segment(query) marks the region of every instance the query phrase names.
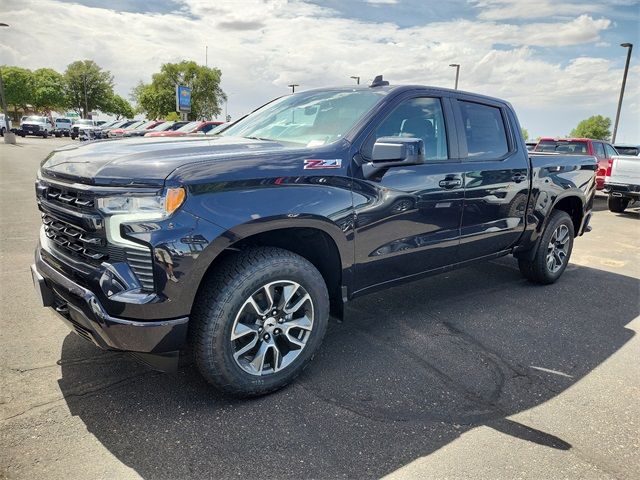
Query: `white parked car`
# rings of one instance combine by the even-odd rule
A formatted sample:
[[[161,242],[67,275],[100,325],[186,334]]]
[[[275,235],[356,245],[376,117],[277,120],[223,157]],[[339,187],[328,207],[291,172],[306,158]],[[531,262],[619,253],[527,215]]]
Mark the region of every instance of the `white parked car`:
[[[88,119],[76,119],[71,128],[71,138],[74,139],[80,137],[85,140],[93,137],[92,133],[100,128],[94,120]]]
[[[617,213],[621,213],[630,205],[640,201],[640,157],[636,156],[624,156],[614,156],[611,160],[611,164],[604,181],[604,192],[608,194],[608,207],[610,211]]]
[[[22,122],[18,134],[23,137],[29,135],[40,136],[46,139],[52,131],[52,125],[49,119],[45,116],[31,115],[26,117]]]
[[[5,131],[7,131],[7,126],[5,120],[5,115],[2,113],[0,113],[0,136],[4,136]],[[8,127],[10,132],[12,125],[11,120],[10,118],[8,119],[9,123]]]

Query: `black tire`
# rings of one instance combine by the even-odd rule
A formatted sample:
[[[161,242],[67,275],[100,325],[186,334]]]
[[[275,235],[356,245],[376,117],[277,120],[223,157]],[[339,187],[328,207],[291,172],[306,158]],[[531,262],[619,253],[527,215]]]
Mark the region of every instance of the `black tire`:
[[[42,135],[42,138],[46,139],[47,137],[48,139],[48,131],[44,131]]]
[[[56,138],[60,138],[62,134],[59,132],[55,132],[54,134]]]
[[[26,134],[22,133],[19,135],[23,138],[27,137],[26,136]]]
[[[542,236],[533,260],[519,259],[518,263],[520,271],[525,278],[533,283],[542,284],[551,284],[558,280],[568,265],[572,250],[574,237],[575,233],[572,219],[566,212],[559,210],[553,210],[544,232]],[[566,254],[560,267],[557,271],[552,271],[548,264],[547,258],[550,243],[555,231],[563,225],[568,228],[568,246]]]
[[[239,253],[227,259],[204,280],[199,290],[192,313],[190,337],[196,366],[207,381],[223,392],[237,397],[253,397],[273,392],[292,382],[303,370],[312,359],[321,343],[327,328],[329,312],[329,297],[324,279],[315,267],[303,257],[286,250],[270,247],[257,247]],[[245,302],[265,285],[282,280],[295,282],[304,288],[311,298],[313,309],[313,328],[309,333],[304,347],[293,361],[279,371],[261,375],[247,373],[234,359],[234,347],[231,340],[231,334],[235,320]]]
[[[72,134],[71,137],[72,140],[75,140],[76,136]]]
[[[629,203],[629,199],[624,198],[620,197],[614,197],[610,195],[608,197],[608,208],[611,212],[618,213],[623,213],[626,208],[628,207]]]
[[[0,136],[3,137],[4,137],[5,132],[5,128],[3,126],[0,130]]]

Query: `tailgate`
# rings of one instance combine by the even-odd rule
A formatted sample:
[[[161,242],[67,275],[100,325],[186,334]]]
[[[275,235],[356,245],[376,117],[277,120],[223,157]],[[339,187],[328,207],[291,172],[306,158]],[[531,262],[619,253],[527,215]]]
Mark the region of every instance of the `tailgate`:
[[[610,183],[630,185],[640,185],[640,157],[626,156],[615,156],[613,160],[610,176],[605,179],[605,183]]]

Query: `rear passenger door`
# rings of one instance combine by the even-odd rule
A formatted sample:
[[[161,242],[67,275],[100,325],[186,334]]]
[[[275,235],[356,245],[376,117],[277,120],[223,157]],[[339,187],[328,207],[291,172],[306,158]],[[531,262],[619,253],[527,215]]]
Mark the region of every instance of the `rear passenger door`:
[[[509,249],[517,242],[525,227],[525,219],[530,186],[528,153],[517,139],[514,133],[520,128],[510,109],[500,103],[474,97],[462,97],[454,101],[454,109],[457,119],[460,149],[464,170],[464,196],[459,253],[460,260],[465,261],[486,256]]]

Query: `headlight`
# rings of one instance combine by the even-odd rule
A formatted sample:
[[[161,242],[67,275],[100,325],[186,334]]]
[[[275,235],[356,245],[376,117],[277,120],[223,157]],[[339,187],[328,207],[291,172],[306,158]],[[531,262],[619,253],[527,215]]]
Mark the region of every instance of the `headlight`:
[[[148,214],[153,218],[162,218],[171,214],[180,207],[186,197],[186,193],[184,188],[168,188],[164,196],[123,196],[103,197],[98,199],[98,209],[102,212],[108,215],[120,215],[139,214],[143,215]]]
[[[128,222],[139,222],[161,220],[169,216],[181,206],[187,196],[184,188],[168,188],[163,196],[123,196],[103,197],[98,199],[97,206],[100,211],[108,215],[105,224],[105,228],[108,241],[113,244],[134,249],[149,251],[146,248],[121,236],[120,228],[122,224]]]

